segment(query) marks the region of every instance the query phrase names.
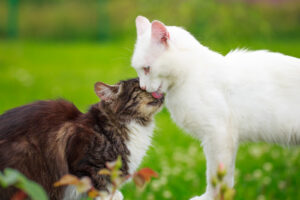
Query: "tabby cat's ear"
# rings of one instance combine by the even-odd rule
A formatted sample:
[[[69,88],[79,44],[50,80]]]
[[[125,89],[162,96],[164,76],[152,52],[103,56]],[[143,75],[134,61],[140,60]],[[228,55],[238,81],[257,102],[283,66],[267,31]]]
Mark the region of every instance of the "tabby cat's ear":
[[[120,91],[120,85],[109,85],[101,82],[97,82],[96,84],[95,82],[95,86],[94,88],[95,92],[100,99],[104,101],[109,101],[113,100],[117,96]]]

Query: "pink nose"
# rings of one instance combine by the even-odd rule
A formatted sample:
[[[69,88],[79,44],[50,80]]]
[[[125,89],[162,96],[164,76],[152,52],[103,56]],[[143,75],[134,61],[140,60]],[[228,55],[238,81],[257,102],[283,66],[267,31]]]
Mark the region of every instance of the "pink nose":
[[[143,90],[146,90],[146,86],[141,86],[142,91]]]

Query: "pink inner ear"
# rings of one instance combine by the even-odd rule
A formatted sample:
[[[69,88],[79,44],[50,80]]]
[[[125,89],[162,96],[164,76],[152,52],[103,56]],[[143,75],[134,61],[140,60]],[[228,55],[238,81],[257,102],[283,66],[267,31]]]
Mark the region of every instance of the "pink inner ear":
[[[138,36],[140,36],[145,33],[145,32],[150,25],[150,23],[148,19],[142,16],[138,16],[136,19],[136,24],[137,32]]]
[[[112,86],[106,84],[101,82],[97,82],[95,85],[95,92],[99,98],[100,98],[105,101],[109,100],[111,97],[113,93],[112,90]]]
[[[166,44],[167,41],[170,37],[169,32],[167,30],[166,26],[162,23],[158,21],[153,21],[152,24],[152,38],[155,39],[155,40],[160,42]]]

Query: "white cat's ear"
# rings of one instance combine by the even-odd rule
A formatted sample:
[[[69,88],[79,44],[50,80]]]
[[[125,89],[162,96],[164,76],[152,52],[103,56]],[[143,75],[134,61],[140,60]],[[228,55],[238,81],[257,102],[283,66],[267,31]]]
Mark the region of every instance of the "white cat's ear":
[[[95,92],[100,99],[104,101],[110,101],[114,99],[120,91],[120,85],[110,85],[100,82],[96,82],[94,88]]]
[[[162,22],[156,20],[152,22],[152,29],[151,27],[152,33],[152,39],[157,42],[161,43],[165,45],[167,45],[167,43],[170,38],[169,32],[168,31],[166,27]]]
[[[145,17],[141,16],[137,16],[136,20],[136,24],[137,34],[139,36],[143,35],[145,32],[150,26],[150,21]]]

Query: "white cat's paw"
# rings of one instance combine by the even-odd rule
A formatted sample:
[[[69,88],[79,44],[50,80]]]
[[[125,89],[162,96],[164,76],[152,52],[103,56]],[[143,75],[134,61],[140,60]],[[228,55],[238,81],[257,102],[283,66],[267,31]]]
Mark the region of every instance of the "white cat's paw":
[[[212,198],[211,195],[204,194],[200,196],[196,196],[190,199],[191,200],[213,200],[213,196]]]

